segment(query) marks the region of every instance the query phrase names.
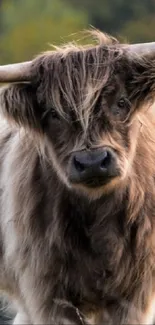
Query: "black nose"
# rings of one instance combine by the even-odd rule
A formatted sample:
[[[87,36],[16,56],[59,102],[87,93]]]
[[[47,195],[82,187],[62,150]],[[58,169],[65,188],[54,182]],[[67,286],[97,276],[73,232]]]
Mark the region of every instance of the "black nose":
[[[108,178],[116,176],[116,172],[118,173],[117,165],[116,160],[116,154],[113,149],[106,147],[107,148],[93,150],[91,151],[80,151],[73,154],[72,159],[70,175],[71,175],[71,181],[76,182],[82,182],[87,184],[88,185],[93,186],[102,184],[106,182]]]
[[[95,172],[101,171],[101,172],[106,169],[110,163],[111,159],[111,154],[106,150],[101,153],[97,154],[93,152],[94,153],[79,153],[75,154],[74,159],[74,165],[76,169],[79,173],[87,172],[90,170],[97,171]]]

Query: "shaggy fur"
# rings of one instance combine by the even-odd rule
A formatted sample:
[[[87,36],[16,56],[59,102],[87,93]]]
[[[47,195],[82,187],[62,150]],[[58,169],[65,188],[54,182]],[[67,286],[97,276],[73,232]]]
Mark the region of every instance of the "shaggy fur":
[[[99,44],[85,47],[69,45],[41,55],[32,61],[32,78],[31,83],[11,85],[1,89],[0,96],[1,125],[0,132],[0,261],[0,288],[9,295],[11,300],[17,304],[17,316],[14,323],[47,324],[138,324],[153,324],[155,301],[155,116],[153,110],[153,102],[155,86],[155,58],[149,55],[141,57],[129,54],[121,44],[98,32]],[[120,176],[113,179],[106,185],[99,188],[90,188],[80,184],[73,184],[69,182],[70,162],[73,152],[83,150],[92,150],[108,145],[116,151]]]

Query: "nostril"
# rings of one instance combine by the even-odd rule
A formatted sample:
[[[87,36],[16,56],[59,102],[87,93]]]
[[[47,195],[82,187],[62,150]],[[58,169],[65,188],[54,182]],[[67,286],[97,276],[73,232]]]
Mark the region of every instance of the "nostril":
[[[111,156],[109,152],[107,150],[104,154],[104,158],[102,159],[100,167],[103,169],[107,168],[110,164],[111,160]]]
[[[83,164],[76,159],[76,157],[74,157],[74,161],[75,169],[76,167],[77,171],[82,172],[86,169],[85,168],[84,164]]]

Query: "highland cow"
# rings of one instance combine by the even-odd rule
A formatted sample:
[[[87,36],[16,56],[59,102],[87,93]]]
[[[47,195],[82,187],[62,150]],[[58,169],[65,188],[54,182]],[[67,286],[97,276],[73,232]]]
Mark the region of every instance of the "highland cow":
[[[89,324],[93,325],[110,324],[153,324],[155,309],[155,112],[153,108],[155,93],[155,43],[131,45],[124,45],[100,32],[96,32],[99,43],[82,47],[75,44],[70,44],[42,54],[30,62],[0,67],[0,82],[15,82],[0,89],[0,111],[1,117],[0,140],[0,275],[0,287],[17,306],[17,315],[13,324]]]

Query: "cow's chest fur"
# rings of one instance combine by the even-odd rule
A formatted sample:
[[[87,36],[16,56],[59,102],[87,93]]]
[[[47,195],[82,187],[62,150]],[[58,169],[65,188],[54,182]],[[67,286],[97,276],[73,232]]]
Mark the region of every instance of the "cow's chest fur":
[[[26,251],[27,262],[32,265],[32,275],[34,272],[34,280],[36,283],[43,283],[43,291],[46,287],[47,299],[58,303],[65,302],[71,304],[79,309],[85,314],[94,313],[101,309],[106,307],[109,311],[113,308],[119,309],[131,303],[137,293],[140,296],[143,287],[152,282],[152,269],[151,265],[152,251],[147,249],[145,239],[141,239],[141,249],[137,244],[138,233],[139,229],[136,223],[131,226],[127,226],[126,221],[125,206],[121,209],[117,206],[112,212],[108,200],[89,204],[84,201],[77,200],[76,202],[68,200],[64,196],[60,204],[51,209],[52,213],[50,226],[46,227],[46,223],[49,216],[44,221],[43,225],[45,229],[44,237],[42,243],[37,241],[32,243],[31,249]],[[35,261],[37,261],[37,266],[33,263],[34,255],[36,251]],[[142,294],[141,301],[145,300]],[[100,208],[96,207],[100,202]],[[104,214],[107,210],[107,215]]]
[[[35,206],[29,219],[24,224],[22,212],[27,203],[23,201],[23,205],[21,209],[22,220],[15,224],[18,247],[15,247],[15,255],[18,250],[18,258],[14,258],[12,253],[11,268],[16,270],[16,279],[21,276],[25,283],[25,288],[31,293],[36,295],[35,300],[40,299],[40,305],[48,307],[51,314],[52,305],[63,302],[71,304],[85,315],[94,315],[105,308],[109,313],[113,313],[113,310],[119,310],[132,303],[137,296],[143,306],[145,302],[144,296],[147,296],[147,292],[152,284],[153,271],[152,264],[152,256],[154,253],[151,244],[147,242],[150,237],[150,233],[142,234],[144,216],[142,216],[140,226],[137,222],[129,224],[126,217],[126,201],[121,205],[117,200],[115,206],[112,204],[113,200],[112,196],[92,202],[87,201],[87,199],[75,197],[70,193],[64,193],[57,195],[56,190],[53,194],[53,201],[42,197],[41,205]],[[142,238],[139,245],[139,238]]]

